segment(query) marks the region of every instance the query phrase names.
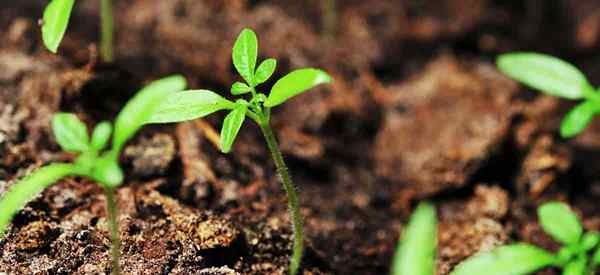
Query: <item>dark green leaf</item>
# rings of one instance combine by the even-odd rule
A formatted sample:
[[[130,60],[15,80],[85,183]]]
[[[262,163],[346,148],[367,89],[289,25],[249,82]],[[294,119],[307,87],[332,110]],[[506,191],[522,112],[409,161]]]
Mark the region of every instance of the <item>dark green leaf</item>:
[[[110,138],[110,136],[112,132],[112,126],[110,122],[105,121],[100,123],[95,127],[95,128],[92,134],[91,144],[92,148],[98,151],[104,149],[107,144]]]
[[[32,199],[46,188],[60,179],[69,175],[73,172],[73,165],[69,164],[60,164],[56,163],[43,167],[24,178],[11,187],[0,199],[0,237],[2,236],[7,226],[11,221],[13,217],[18,211],[24,207],[26,203]]]
[[[232,56],[234,66],[238,72],[246,81],[250,85],[254,87],[255,86],[254,79],[254,73],[257,60],[258,44],[256,34],[252,30],[248,29],[244,29],[239,35],[233,47]]]
[[[592,120],[594,114],[598,111],[598,107],[591,101],[588,101],[581,103],[568,112],[561,122],[560,133],[563,138],[570,138],[575,136],[582,132]]]
[[[450,274],[453,275],[473,275],[477,274],[494,275],[522,275],[529,274],[542,268],[555,264],[555,258],[552,254],[544,250],[529,244],[517,244],[513,245],[509,245],[496,248],[491,251],[477,254],[467,259],[458,265]]]
[[[330,76],[322,70],[310,68],[306,68],[293,71],[280,79],[273,86],[265,104],[268,107],[273,107],[282,103],[292,97],[318,85],[331,82],[332,80]]]
[[[56,113],[52,119],[52,128],[57,142],[65,152],[78,152],[80,153],[89,150],[89,138],[86,125],[78,119],[76,115],[69,113]]]
[[[582,233],[582,227],[576,215],[569,208],[566,204],[558,202],[548,202],[537,208],[538,218],[541,225],[545,232],[546,232],[556,240],[568,245],[579,243]]]
[[[138,92],[125,106],[119,114],[114,125],[113,150],[119,152],[122,147],[148,120],[155,112],[155,109],[166,99],[169,94],[183,90],[186,86],[186,80],[181,76],[171,76],[153,82],[148,85]]]
[[[277,63],[275,59],[269,58],[271,59],[264,60],[259,66],[256,71],[255,77],[256,77],[255,81],[255,85],[258,85],[265,82],[266,81],[271,77],[274,72],[276,68]]]
[[[253,89],[244,83],[239,82],[235,82],[232,86],[231,89],[231,93],[234,95],[239,95],[247,93],[251,91]]]
[[[229,113],[224,120],[221,132],[220,142],[221,144],[221,151],[224,153],[228,153],[231,149],[237,135],[244,121],[247,108],[245,105],[239,104],[236,108]]]
[[[569,63],[560,59],[547,55],[535,53],[521,53],[519,52],[500,55],[497,60],[497,66],[502,72],[515,79],[533,88],[550,95],[562,97],[570,99],[579,99],[584,97],[584,90],[590,85],[582,72]]]
[[[164,101],[154,112],[149,118],[146,123],[171,123],[191,120],[203,117],[217,111],[225,109],[232,109],[237,106],[232,102],[211,91],[205,90],[191,90],[175,93],[170,95]]]
[[[436,255],[437,235],[437,220],[434,206],[429,203],[421,203],[414,212],[409,223],[404,231],[403,235],[395,254],[392,272],[393,275],[408,275],[412,274],[429,275],[434,275],[434,260]]]
[[[51,52],[56,53],[66,31],[71,13],[74,4],[74,0],[52,0],[47,6],[43,15],[42,36],[44,44]]]

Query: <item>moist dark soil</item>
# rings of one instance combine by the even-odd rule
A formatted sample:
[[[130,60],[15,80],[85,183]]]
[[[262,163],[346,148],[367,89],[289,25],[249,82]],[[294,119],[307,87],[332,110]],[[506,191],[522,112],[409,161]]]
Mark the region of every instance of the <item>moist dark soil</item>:
[[[142,84],[176,72],[185,75],[192,88],[212,89],[227,97],[230,82],[238,80],[230,60],[231,45],[242,27],[252,27],[259,36],[261,58],[274,57],[280,61],[276,77],[296,67],[324,67],[335,79],[335,83],[297,97],[273,113],[273,123],[298,189],[306,225],[307,250],[303,262],[303,274],[387,274],[400,231],[418,200],[428,199],[437,203],[440,220],[437,274],[448,274],[456,264],[472,254],[506,243],[524,240],[555,251],[558,245],[540,229],[534,209],[544,201],[559,200],[569,203],[582,219],[586,230],[600,230],[600,124],[597,120],[580,136],[572,140],[561,140],[556,133],[561,117],[571,104],[530,91],[499,73],[493,63],[496,54],[516,50],[545,51],[580,65],[594,84],[600,84],[600,54],[596,51],[600,33],[600,2],[592,0],[538,0],[516,1],[471,0],[413,1],[338,1],[336,30],[325,32],[321,1],[177,0],[149,0],[115,1],[116,63],[104,64],[97,59],[98,1],[77,1],[72,21],[58,55],[52,55],[42,47],[38,25],[46,0],[0,1],[0,195],[22,177],[48,162],[72,160],[74,156],[60,152],[48,125],[52,114],[59,111],[74,112],[90,126],[113,117]],[[147,127],[126,147],[122,162],[126,168],[126,183],[118,189],[123,270],[128,274],[285,274],[291,247],[291,230],[286,208],[286,200],[258,128],[247,122],[230,155],[221,154],[216,147],[222,113],[208,118],[175,125]],[[66,178],[45,191],[19,212],[0,244],[0,272],[11,274],[105,274],[110,272],[108,236],[103,192],[93,183],[81,178]],[[558,274],[557,270],[548,269],[538,274]]]

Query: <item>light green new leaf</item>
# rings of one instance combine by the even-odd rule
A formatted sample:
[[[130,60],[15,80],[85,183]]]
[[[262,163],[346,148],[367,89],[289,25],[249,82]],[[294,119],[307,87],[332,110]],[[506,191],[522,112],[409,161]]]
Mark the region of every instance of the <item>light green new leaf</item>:
[[[526,244],[517,244],[513,245],[509,245],[496,248],[491,251],[477,254],[467,259],[458,265],[449,275],[472,275],[476,274],[495,275],[525,275],[555,263],[555,257],[550,253],[542,249],[532,245]]]
[[[58,163],[43,167],[18,182],[14,185],[5,193],[0,197],[0,237],[2,236],[7,226],[11,221],[13,217],[18,211],[24,207],[26,203],[40,193],[46,188],[60,179],[69,175],[73,172],[74,168],[72,164],[62,164]]]
[[[92,135],[91,141],[91,145],[93,149],[98,151],[104,149],[107,144],[109,139],[112,132],[112,126],[110,122],[106,121],[99,123],[94,129]]]
[[[124,176],[116,158],[110,154],[106,154],[101,157],[97,159],[93,170],[91,174],[91,177],[98,182],[105,188],[113,188],[119,186],[123,182]]]
[[[263,83],[269,79],[275,71],[277,63],[275,59],[271,58],[264,60],[259,66],[256,71],[255,78],[255,85],[258,85]]]
[[[232,102],[209,90],[190,90],[171,94],[154,111],[152,115],[147,119],[146,123],[169,123],[187,121],[203,117],[217,111],[225,109],[233,109],[237,106]]]
[[[497,65],[500,70],[512,78],[517,80],[533,88],[551,95],[572,99],[579,99],[584,97],[584,89],[590,85],[583,73],[574,66],[567,62],[557,58],[547,55],[535,53],[524,53],[519,52],[500,55],[497,60]]]
[[[594,102],[590,101],[585,102],[581,103],[568,112],[566,116],[562,120],[560,128],[560,133],[563,138],[570,138],[575,136],[582,132],[592,120],[594,115],[598,110],[598,108]]]
[[[247,109],[245,105],[240,104],[226,116],[224,120],[221,132],[220,140],[221,146],[221,150],[224,154],[230,152],[231,148],[240,129],[244,121]]]
[[[232,53],[232,58],[234,66],[238,72],[246,81],[250,86],[257,86],[254,82],[254,73],[257,60],[258,45],[257,38],[256,34],[252,30],[248,29],[244,29],[239,35],[235,42]]]
[[[403,235],[395,254],[393,262],[392,275],[409,275],[413,274],[430,275],[434,275],[434,260],[436,255],[437,237],[437,220],[434,206],[429,203],[420,203],[411,218],[407,227],[404,231]]]
[[[78,152],[80,153],[89,150],[89,138],[86,125],[82,122],[79,119],[76,115],[69,113],[57,113],[52,118],[52,129],[58,143],[64,151],[71,152]]]
[[[566,265],[563,270],[563,275],[587,275],[587,258],[585,257],[578,257],[578,258],[572,261],[567,264]]]
[[[253,89],[246,84],[241,82],[236,82],[232,85],[231,89],[231,93],[234,95],[239,95],[247,93],[251,91]]]
[[[539,222],[546,233],[547,233],[555,239],[566,245],[579,243],[583,230],[580,222],[576,215],[569,208],[566,204],[558,202],[548,202],[537,208]]]
[[[138,92],[133,98],[129,100],[117,117],[114,127],[113,150],[119,152],[122,147],[148,120],[155,112],[155,109],[166,99],[169,94],[183,90],[187,84],[185,78],[179,75],[175,75],[158,80],[151,83]]]
[[[43,15],[42,36],[44,44],[51,52],[56,53],[66,31],[71,13],[74,4],[74,0],[53,0],[47,5]]]
[[[272,107],[280,104],[284,102],[288,99],[320,84],[332,82],[332,80],[330,76],[322,70],[311,68],[305,68],[296,70],[279,79],[273,86],[265,104],[268,107]]]

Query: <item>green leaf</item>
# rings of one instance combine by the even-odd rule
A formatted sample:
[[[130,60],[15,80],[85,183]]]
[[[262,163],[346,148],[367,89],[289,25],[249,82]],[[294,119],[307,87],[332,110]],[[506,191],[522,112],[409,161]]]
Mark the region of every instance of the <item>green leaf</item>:
[[[205,90],[190,90],[172,94],[165,99],[164,101],[147,120],[146,123],[171,123],[191,120],[203,117],[217,111],[225,109],[233,109],[237,106],[232,102],[211,91]]]
[[[233,47],[232,58],[234,66],[238,72],[246,81],[252,87],[256,86],[254,82],[254,72],[257,60],[258,45],[257,38],[256,34],[252,30],[248,29],[244,29],[239,35]]]
[[[58,163],[43,167],[24,178],[11,187],[0,199],[0,237],[2,236],[7,226],[11,221],[13,217],[18,211],[24,207],[26,203],[40,193],[46,188],[60,179],[69,175],[73,172],[73,165],[69,164],[62,164]]]
[[[271,58],[264,60],[259,66],[256,71],[255,78],[255,85],[258,85],[265,82],[266,81],[271,77],[274,72],[276,68],[276,64],[277,64],[276,60],[272,58]]]
[[[595,268],[599,265],[600,265],[600,247],[597,247],[592,257],[592,267]]]
[[[564,267],[562,275],[587,275],[586,271],[587,259],[586,257],[579,257],[574,260],[570,262]]]
[[[231,148],[240,129],[244,121],[247,108],[245,105],[240,104],[226,116],[224,120],[221,132],[220,140],[221,146],[221,150],[224,154],[230,152]]]
[[[107,153],[97,160],[91,175],[92,178],[106,188],[113,188],[119,186],[123,182],[124,176],[122,171],[118,164],[117,159],[109,153]]]
[[[563,138],[570,138],[575,136],[582,132],[592,120],[594,115],[598,110],[598,108],[594,102],[590,101],[585,102],[581,103],[568,112],[566,116],[562,120],[560,128],[560,133]]]
[[[425,202],[419,204],[412,216],[405,230],[394,257],[392,272],[393,275],[409,275],[413,274],[430,275],[434,275],[434,260],[436,255],[437,235],[437,220],[434,205]]]
[[[166,99],[169,94],[183,90],[186,86],[186,80],[182,76],[176,75],[157,80],[151,83],[138,92],[133,98],[129,100],[117,117],[114,128],[113,149],[119,152],[124,144],[142,127],[155,112],[155,109]]]
[[[453,275],[472,275],[476,274],[495,275],[522,275],[529,274],[544,267],[555,264],[555,257],[550,253],[544,250],[529,244],[515,244],[496,248],[491,251],[477,254],[467,259],[458,265],[450,274]]]
[[[592,249],[597,246],[600,241],[600,234],[597,232],[592,231],[585,233],[582,239],[581,244],[581,248],[586,251],[588,251]]]
[[[69,113],[57,113],[52,118],[52,128],[57,142],[65,152],[84,152],[89,150],[89,138],[86,125],[80,121],[76,115]]]
[[[105,121],[98,124],[93,131],[91,141],[91,145],[93,149],[98,151],[104,149],[107,144],[109,139],[112,132],[112,126],[110,122],[106,121]]]
[[[51,52],[56,53],[66,31],[71,13],[74,4],[74,0],[52,0],[47,6],[44,11],[43,17],[42,34],[43,41],[45,45]]]
[[[544,230],[546,232],[556,240],[567,245],[578,244],[582,234],[582,227],[576,215],[569,208],[566,204],[558,202],[548,202],[537,208],[539,222]]]
[[[562,97],[570,99],[579,99],[584,97],[584,89],[590,86],[584,74],[574,66],[567,62],[557,58],[547,55],[535,53],[518,52],[500,55],[497,59],[497,65],[500,70],[512,78],[517,80],[533,88],[550,95]]]
[[[330,76],[322,70],[310,68],[305,68],[296,70],[279,79],[273,86],[265,104],[268,107],[272,107],[280,104],[292,97],[318,85],[324,83],[328,83],[332,81]]]
[[[239,95],[247,93],[251,91],[253,89],[246,84],[241,82],[236,82],[232,85],[231,89],[231,93],[234,95]]]

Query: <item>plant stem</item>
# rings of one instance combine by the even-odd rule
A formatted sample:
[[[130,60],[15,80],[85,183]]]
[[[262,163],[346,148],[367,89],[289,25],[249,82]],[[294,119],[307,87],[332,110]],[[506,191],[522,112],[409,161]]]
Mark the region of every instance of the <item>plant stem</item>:
[[[333,39],[336,34],[337,15],[336,0],[321,0],[322,16],[322,24],[323,30],[322,34],[323,38],[328,39]]]
[[[101,31],[100,46],[101,56],[104,62],[113,62],[113,21],[112,4],[112,0],[101,0],[101,5],[100,9],[101,15]]]
[[[121,273],[119,261],[120,261],[120,238],[119,233],[118,214],[118,210],[116,201],[114,197],[115,192],[114,188],[103,188],[106,196],[106,205],[109,224],[109,228],[111,237],[111,248],[112,270],[112,275],[118,275]]]
[[[262,121],[259,125],[265,138],[280,177],[282,181],[283,187],[287,194],[289,211],[292,222],[293,236],[294,241],[293,246],[293,250],[289,268],[289,272],[291,275],[295,275],[299,269],[303,252],[303,223],[300,211],[298,196],[293,184],[286,165],[279,149],[277,141],[269,124],[268,121]]]

